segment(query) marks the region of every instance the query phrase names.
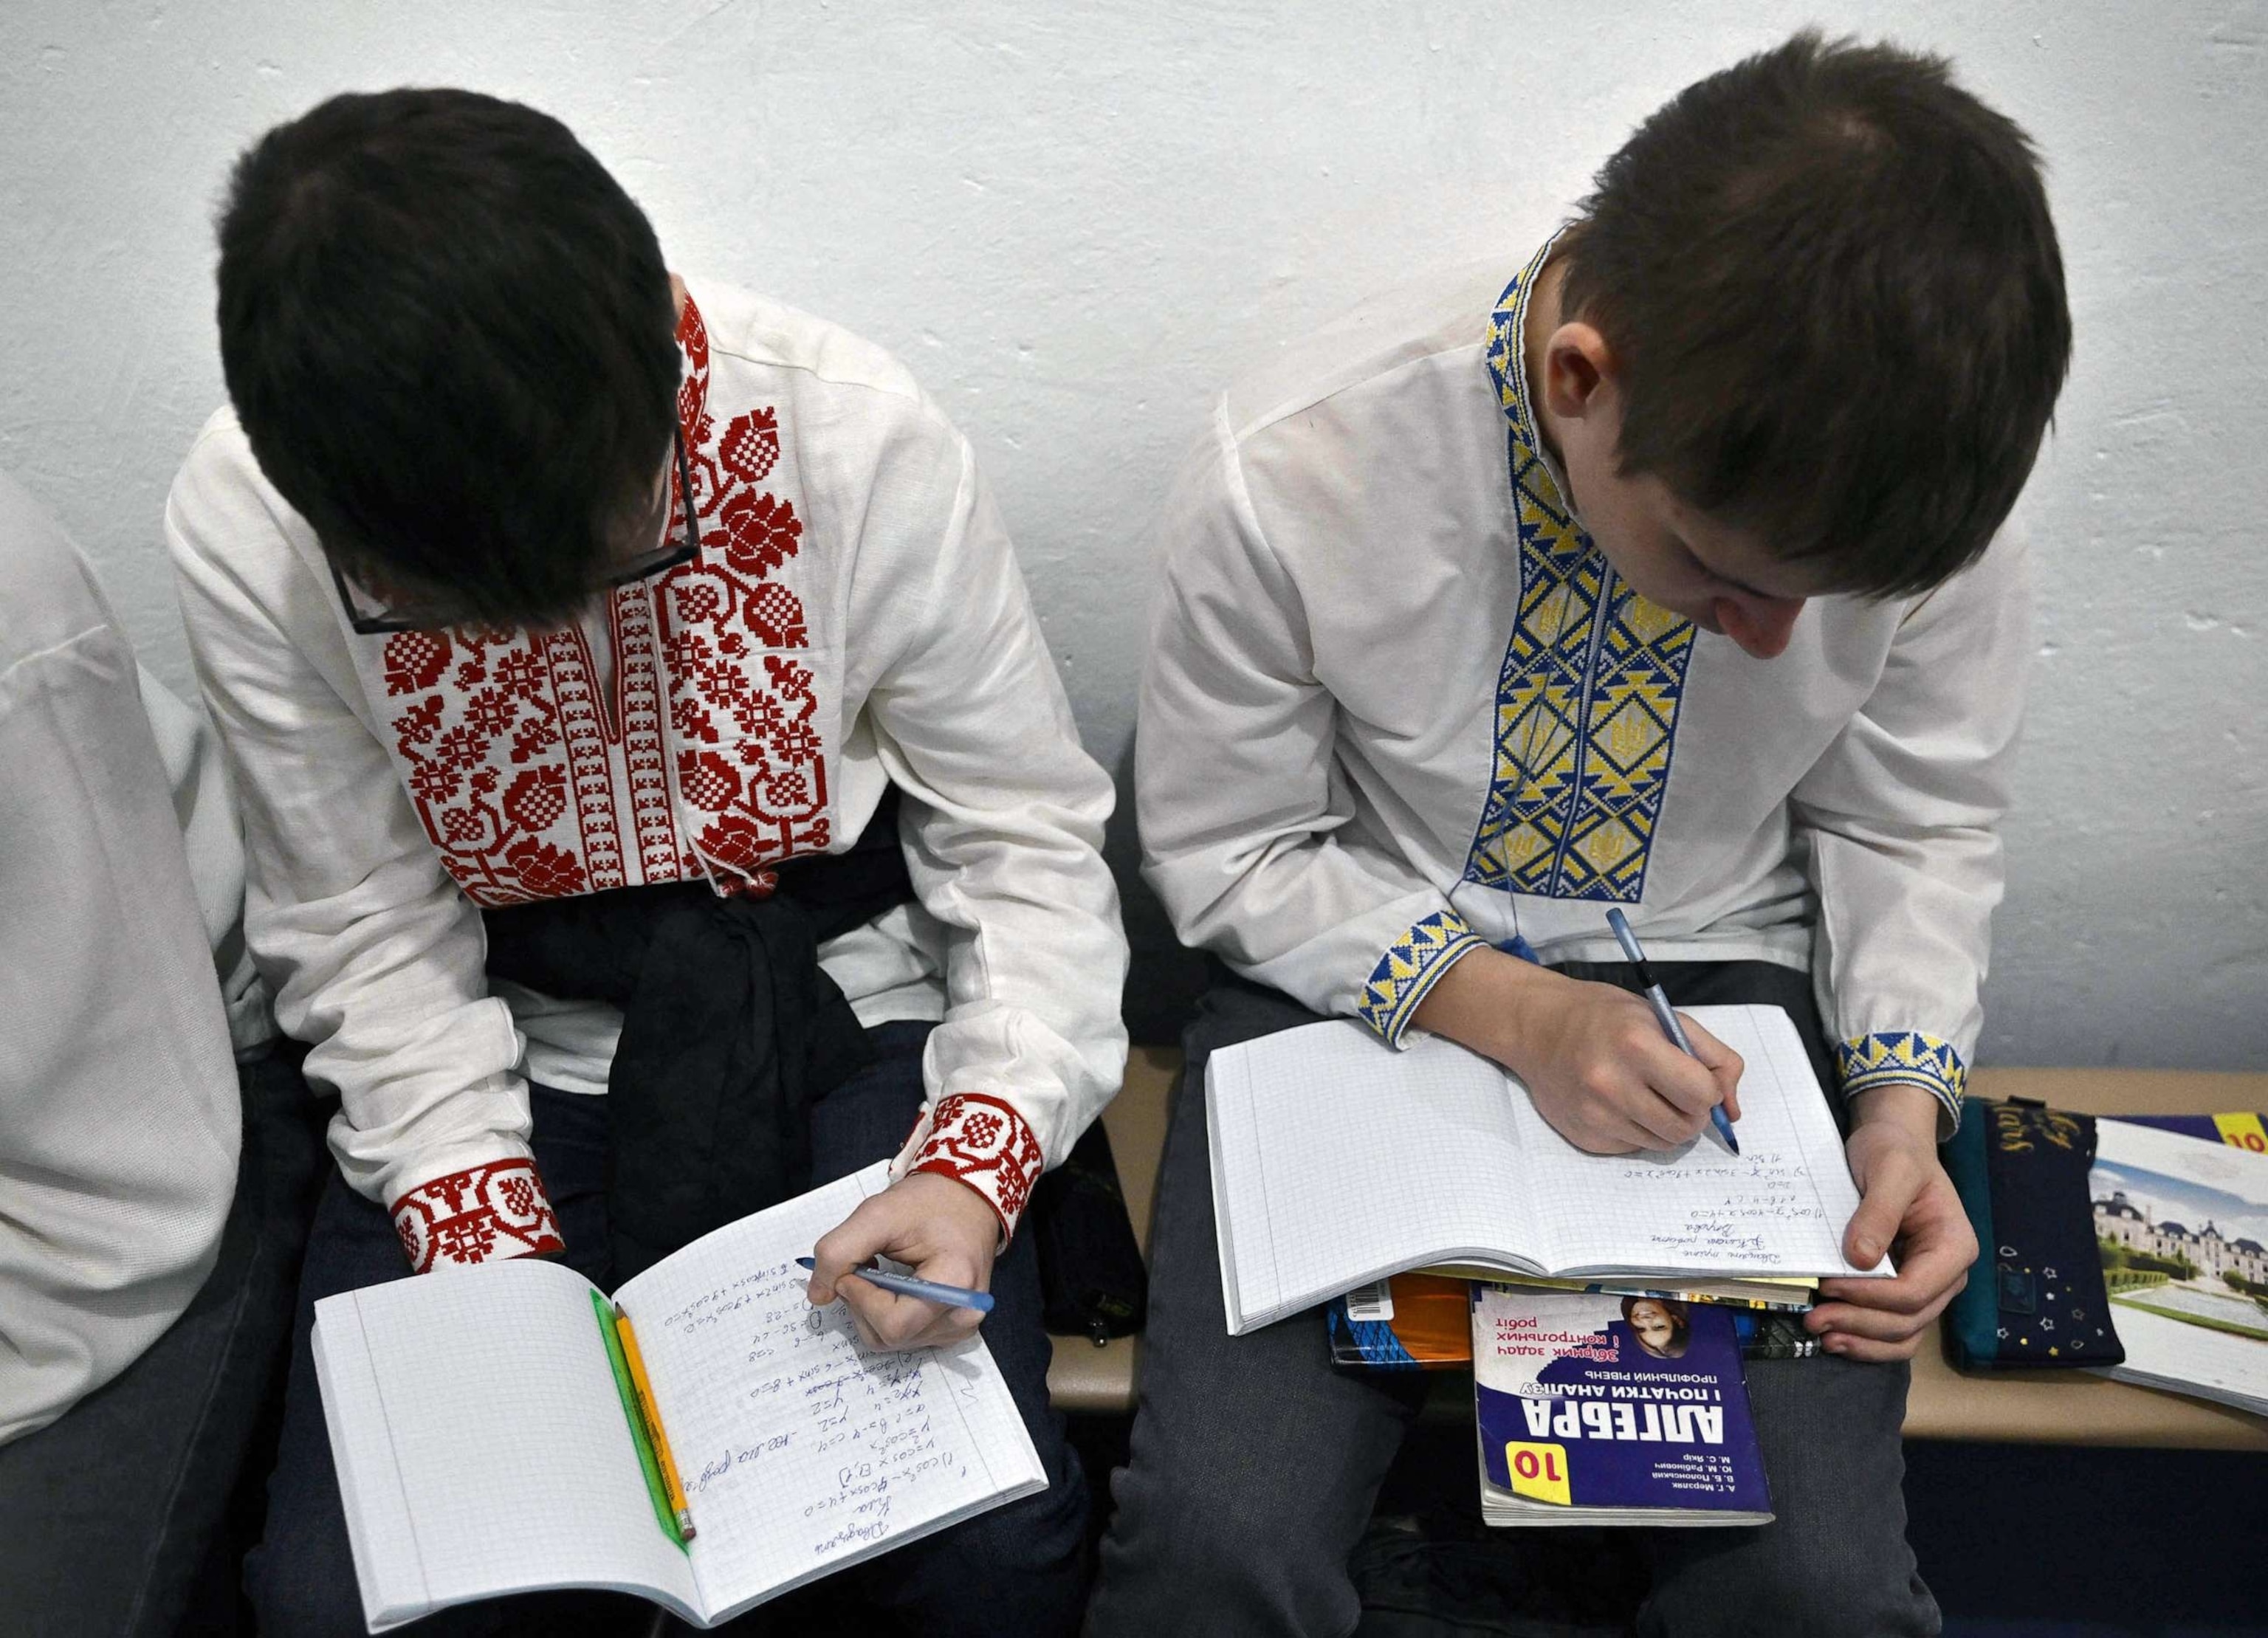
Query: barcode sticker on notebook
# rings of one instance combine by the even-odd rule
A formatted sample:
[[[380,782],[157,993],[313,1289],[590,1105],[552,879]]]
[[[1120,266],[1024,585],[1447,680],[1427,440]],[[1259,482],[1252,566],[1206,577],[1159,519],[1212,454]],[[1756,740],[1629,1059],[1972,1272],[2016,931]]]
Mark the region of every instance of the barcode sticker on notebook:
[[[1395,1314],[1389,1281],[1381,1281],[1351,1290],[1344,1298],[1349,1319],[1364,1322],[1391,1322]]]

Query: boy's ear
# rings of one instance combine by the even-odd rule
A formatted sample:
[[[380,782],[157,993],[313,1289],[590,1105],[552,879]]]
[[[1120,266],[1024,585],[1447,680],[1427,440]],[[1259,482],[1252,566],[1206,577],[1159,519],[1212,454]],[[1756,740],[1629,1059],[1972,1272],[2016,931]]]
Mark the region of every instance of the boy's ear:
[[[1592,326],[1579,320],[1561,324],[1546,342],[1543,387],[1546,406],[1555,421],[1580,420],[1600,412],[1614,396],[1616,377],[1614,355],[1603,334]]]

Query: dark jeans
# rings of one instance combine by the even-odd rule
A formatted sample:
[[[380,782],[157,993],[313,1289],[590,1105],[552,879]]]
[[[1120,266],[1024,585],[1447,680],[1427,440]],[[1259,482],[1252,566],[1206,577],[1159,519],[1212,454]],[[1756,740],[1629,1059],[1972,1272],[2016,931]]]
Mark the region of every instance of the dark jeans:
[[[215,1267],[187,1310],[132,1365],[46,1429],[0,1448],[0,1630],[19,1634],[165,1634],[176,1629],[200,1567],[220,1538],[232,1489],[280,1381],[310,1203],[324,1158],[318,1108],[298,1069],[301,1054],[289,1049],[239,1066],[244,1134],[235,1191]]]
[[[1351,1634],[1361,1615],[1347,1568],[1381,1485],[1427,1392],[1423,1376],[1345,1371],[1331,1365],[1320,1311],[1309,1311],[1239,1338],[1226,1333],[1202,1088],[1206,1056],[1217,1048],[1316,1020],[1277,992],[1227,980],[1210,990],[1186,1036],[1187,1063],[1172,1115],[1152,1229],[1149,1315],[1129,1465],[1112,1480],[1116,1506],[1086,1630],[1095,1637]],[[1632,1591],[1638,1632],[1649,1634],[1933,1634],[1940,1620],[1904,1539],[1900,1434],[1908,1370],[1821,1358],[1749,1363],[1746,1376],[1777,1519],[1768,1526],[1637,1531],[1651,1586]],[[1655,972],[1678,1005],[1754,1001],[1786,1006],[1817,1060],[1824,1056],[1818,1018],[1805,975],[1766,964],[1659,964]],[[1570,1531],[1500,1531],[1506,1552],[1550,1552]],[[1574,975],[1621,982],[1629,968],[1585,965]]]
[[[1046,1379],[1051,1348],[1042,1324],[1038,1274],[1028,1237],[1020,1236],[996,1264],[991,1286],[997,1303],[982,1332],[1009,1385],[1051,1482],[1048,1489],[887,1554],[754,1612],[727,1629],[739,1634],[792,1633],[835,1624],[846,1598],[858,1598],[939,1634],[1049,1634],[1074,1629],[1085,1586],[1084,1534],[1088,1502],[1080,1465],[1049,1404]],[[327,1296],[408,1275],[387,1214],[332,1175],[308,1244],[278,1461],[271,1480],[268,1537],[247,1561],[247,1577],[265,1638],[364,1634],[364,1620],[309,1343],[315,1301]],[[921,1054],[930,1025],[890,1023],[871,1032],[881,1060],[829,1093],[813,1111],[814,1185],[833,1180],[895,1152],[912,1127],[923,1096]],[[563,1260],[603,1288],[611,1284],[606,1201],[607,1123],[603,1099],[533,1088],[534,1153],[568,1245]],[[447,1611],[417,1623],[419,1634],[644,1633],[656,1612],[640,1600],[578,1591],[490,1601]]]

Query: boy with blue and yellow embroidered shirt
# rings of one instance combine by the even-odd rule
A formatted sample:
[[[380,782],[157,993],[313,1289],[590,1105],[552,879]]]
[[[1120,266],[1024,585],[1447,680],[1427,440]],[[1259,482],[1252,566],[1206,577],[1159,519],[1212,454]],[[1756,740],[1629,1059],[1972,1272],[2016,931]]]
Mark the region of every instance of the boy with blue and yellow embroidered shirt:
[[[1749,1381],[1778,1518],[1760,1529],[1644,1531],[1643,1631],[1931,1632],[1937,1614],[1904,1540],[1899,1438],[1909,1357],[1977,1249],[1933,1147],[1957,1122],[2001,870],[1999,836],[2027,659],[2027,562],[2006,521],[2047,427],[2070,350],[2060,261],[2035,155],[2022,131],[1952,84],[1943,62],[1804,36],[1690,87],[1646,121],[1603,169],[1576,219],[1505,280],[1453,282],[1359,312],[1223,399],[1168,507],[1167,579],[1144,695],[1137,778],[1147,873],[1183,935],[1228,966],[1189,1034],[1189,1088],[1213,1048],[1330,1013],[1357,1017],[1396,1047],[1422,1028],[1504,1062],[1572,1142],[1603,1152],[1675,1145],[1737,1100],[1738,1057],[1690,1022],[1699,1062],[1670,1047],[1619,966],[1603,912],[1624,906],[1677,1003],[1757,1001],[1787,1007],[1838,1100],[1863,1200],[1847,1243],[1861,1267],[1897,1247],[1896,1279],[1830,1283],[1807,1320],[1827,1357],[1751,1363]],[[1176,1109],[1158,1208],[1141,1404],[1090,1632],[1347,1633],[1359,1617],[1345,1562],[1423,1392],[1408,1379],[1335,1375],[1313,1314],[1238,1339],[1225,1334],[1201,1105]]]

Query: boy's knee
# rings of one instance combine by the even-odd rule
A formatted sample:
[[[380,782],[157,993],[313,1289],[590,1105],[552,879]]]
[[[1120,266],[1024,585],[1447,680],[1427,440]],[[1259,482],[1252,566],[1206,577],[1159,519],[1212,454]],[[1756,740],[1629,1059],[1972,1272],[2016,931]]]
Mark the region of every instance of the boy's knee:
[[[995,1579],[1020,1575],[1049,1575],[1065,1566],[1076,1566],[1082,1556],[1090,1505],[1083,1472],[1073,1460],[1047,1489],[980,1515],[946,1532],[953,1558],[974,1575]]]
[[[1102,1578],[1105,1588],[1130,1593],[1152,1615],[1182,1611],[1192,1616],[1297,1602],[1297,1590],[1329,1578],[1318,1573],[1328,1564],[1344,1578],[1347,1545],[1326,1538],[1321,1500],[1270,1487],[1239,1486],[1218,1463],[1199,1460],[1163,1473],[1129,1467],[1114,1476],[1115,1516],[1103,1550]]]
[[[1757,1590],[1756,1607],[1724,1628],[1727,1633],[1806,1634],[1834,1633],[1879,1638],[1897,1638],[1935,1633],[1939,1628],[1935,1604],[1912,1569],[1911,1557],[1901,1554],[1854,1576],[1842,1568],[1816,1561],[1784,1566]],[[1668,1630],[1682,1633],[1697,1629],[1686,1623],[1674,1623]]]
[[[279,1638],[330,1638],[331,1634],[361,1634],[366,1631],[358,1581],[334,1480],[326,1466],[320,1474],[280,1471],[269,1479],[267,1521],[261,1542],[246,1556],[243,1586],[255,1613],[257,1632]]]
[[[255,1614],[257,1632],[280,1638],[321,1638],[362,1633],[365,1628],[358,1587],[350,1569],[344,1578],[313,1571],[286,1541],[276,1541],[272,1536],[246,1559],[244,1590]]]
[[[1892,1638],[1938,1631],[1937,1606],[1916,1571],[1913,1558],[1901,1538],[1867,1554],[1789,1541],[1761,1562],[1748,1554],[1732,1555],[1736,1564],[1704,1560],[1684,1573],[1660,1574],[1642,1611],[1638,1629],[1641,1634],[1725,1634],[1727,1638],[1801,1638],[1829,1633]]]

